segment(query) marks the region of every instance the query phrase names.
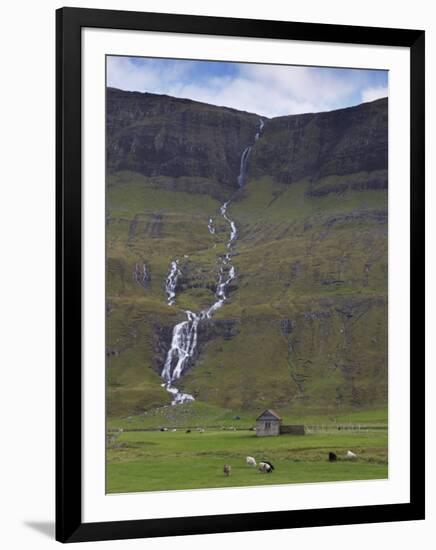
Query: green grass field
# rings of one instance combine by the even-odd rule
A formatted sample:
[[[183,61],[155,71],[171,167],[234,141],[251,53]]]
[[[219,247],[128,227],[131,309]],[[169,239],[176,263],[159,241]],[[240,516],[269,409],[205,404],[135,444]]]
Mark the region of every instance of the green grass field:
[[[158,429],[162,427],[191,428],[203,427],[213,429],[219,429],[223,427],[234,427],[247,430],[254,426],[255,420],[262,410],[227,409],[199,401],[195,401],[174,407],[162,406],[149,410],[141,414],[121,417],[109,417],[107,423],[107,429],[112,430],[122,429],[127,431],[141,429]],[[343,424],[370,426],[377,429],[386,429],[388,422],[388,411],[386,407],[374,409],[364,409],[356,411],[341,411],[333,408],[330,413],[326,408],[318,410],[314,409],[310,415],[305,412],[298,414],[295,408],[279,410],[285,424],[324,425],[332,427]]]
[[[302,436],[282,435],[278,437],[257,437],[253,431],[245,430],[231,431],[207,430],[203,433],[196,431],[189,433],[180,428],[176,431],[123,432],[107,450],[107,492],[111,493],[262,485],[357,480],[382,479],[388,477],[387,430],[339,431],[332,427],[331,431],[312,433]],[[275,471],[271,474],[262,474],[256,469],[245,464],[246,455],[254,456],[258,461],[264,459],[274,463]],[[337,463],[329,463],[327,459],[329,450],[339,455]],[[357,454],[357,459],[351,461],[344,458],[348,448]],[[232,474],[227,478],[223,473],[223,467],[225,463],[232,465]]]

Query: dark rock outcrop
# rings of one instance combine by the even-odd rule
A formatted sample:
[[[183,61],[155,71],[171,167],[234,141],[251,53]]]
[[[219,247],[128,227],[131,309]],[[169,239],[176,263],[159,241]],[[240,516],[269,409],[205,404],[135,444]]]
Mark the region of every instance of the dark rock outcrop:
[[[107,88],[107,165],[110,172],[129,170],[151,177],[173,177],[176,190],[178,178],[205,178],[236,188],[241,155],[247,145],[253,144],[259,121],[258,115],[173,97],[146,93],[130,92]],[[343,176],[364,172],[378,172],[356,180],[334,182],[318,187],[315,183],[308,192],[314,197],[334,192],[339,193],[346,190],[387,189],[388,135],[388,103],[386,98],[354,107],[328,112],[286,116],[267,120],[260,139],[251,150],[248,168],[248,177],[261,177],[267,173],[281,183],[290,183],[304,179],[314,182],[329,176]],[[200,186],[202,181],[191,181],[191,185]]]
[[[278,117],[268,121],[265,125],[263,136],[251,153],[249,168],[249,176],[260,177],[265,174],[269,174],[282,183],[290,183],[304,179],[315,181],[331,175],[336,176],[387,169],[388,155],[388,102],[386,98],[358,106],[329,112]],[[366,185],[370,188],[386,187],[386,178],[381,178],[377,181],[372,178]],[[316,195],[316,188],[311,192]]]
[[[248,144],[254,141],[254,137],[259,121],[258,115],[167,96],[146,93],[130,92],[107,88],[107,165],[110,172],[129,170],[141,173],[146,176],[197,177],[209,178],[236,188],[241,154]]]

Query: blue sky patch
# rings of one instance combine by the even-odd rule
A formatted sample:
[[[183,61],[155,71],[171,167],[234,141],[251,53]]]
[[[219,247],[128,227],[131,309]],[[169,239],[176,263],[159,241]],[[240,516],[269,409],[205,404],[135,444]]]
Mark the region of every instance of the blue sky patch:
[[[355,105],[388,96],[388,71],[361,69],[341,69],[335,68],[236,63],[217,61],[202,61],[116,56],[107,56],[107,85],[119,89],[169,95],[238,109],[269,117],[310,112],[326,111]]]

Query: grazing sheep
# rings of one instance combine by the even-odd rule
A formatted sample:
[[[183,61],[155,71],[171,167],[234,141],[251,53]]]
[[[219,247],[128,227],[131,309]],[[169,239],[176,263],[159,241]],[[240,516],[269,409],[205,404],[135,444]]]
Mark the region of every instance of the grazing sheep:
[[[347,459],[353,460],[353,459],[357,458],[357,455],[351,451],[349,449],[346,455]]]
[[[178,430],[175,428],[171,430],[173,431],[171,432],[175,432]]]
[[[224,474],[227,476],[229,476],[230,475],[232,470],[231,465],[227,464],[225,464],[223,470]]]
[[[259,471],[263,473],[272,473],[273,469],[274,471],[274,467],[270,462],[264,461],[263,461],[259,463]]]
[[[169,430],[168,429],[163,427],[161,428],[160,429],[161,432],[165,432]]]
[[[329,462],[332,462],[337,461],[337,455],[335,453],[331,452],[329,452],[328,458]]]
[[[255,468],[256,464],[256,460],[252,457],[247,455],[246,460],[247,465],[254,466]]]

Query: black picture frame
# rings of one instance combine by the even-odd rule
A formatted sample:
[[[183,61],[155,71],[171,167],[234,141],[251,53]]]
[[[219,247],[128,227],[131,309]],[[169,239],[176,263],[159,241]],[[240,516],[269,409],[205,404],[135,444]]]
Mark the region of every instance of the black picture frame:
[[[63,542],[89,541],[274,529],[332,525],[385,522],[425,519],[424,465],[425,434],[424,373],[424,147],[424,104],[425,95],[424,76],[425,32],[417,30],[286,22],[71,8],[61,8],[56,12],[56,104],[57,256],[56,266],[57,296],[56,447],[56,540]],[[411,65],[410,89],[411,145],[410,149],[411,229],[411,342],[410,371],[411,428],[410,439],[410,499],[409,503],[239,514],[89,523],[82,523],[81,411],[82,313],[82,259],[81,118],[81,53],[82,47],[81,30],[85,27],[276,39],[392,46],[409,48]]]

